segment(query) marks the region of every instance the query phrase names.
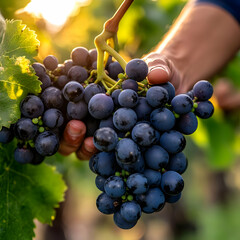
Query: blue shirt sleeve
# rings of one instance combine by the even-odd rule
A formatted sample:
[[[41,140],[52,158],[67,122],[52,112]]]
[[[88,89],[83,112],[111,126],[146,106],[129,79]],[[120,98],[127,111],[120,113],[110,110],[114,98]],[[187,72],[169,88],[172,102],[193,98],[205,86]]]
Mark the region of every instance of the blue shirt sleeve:
[[[240,0],[197,0],[196,3],[209,3],[214,4],[224,9],[230,13],[238,22],[239,24],[240,22]]]

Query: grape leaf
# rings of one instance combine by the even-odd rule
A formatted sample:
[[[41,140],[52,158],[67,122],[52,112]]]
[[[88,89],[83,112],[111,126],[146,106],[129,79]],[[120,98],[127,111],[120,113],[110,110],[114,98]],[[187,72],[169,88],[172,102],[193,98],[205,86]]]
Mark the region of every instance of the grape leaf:
[[[35,236],[33,230],[34,226],[33,219],[36,218],[43,223],[51,224],[51,222],[54,218],[55,214],[54,208],[58,207],[58,203],[64,200],[64,194],[66,187],[61,175],[55,171],[55,168],[43,163],[39,166],[27,165],[22,165],[16,162],[13,157],[14,147],[15,149],[17,143],[13,142],[7,145],[0,145],[0,223],[0,239],[9,240],[17,240],[21,239],[30,240]]]
[[[10,58],[5,56],[1,58],[2,60],[1,64],[0,77],[0,130],[3,126],[8,127],[19,119],[21,114],[19,107],[21,100],[29,93],[38,94],[41,90],[41,86],[40,88],[41,83],[38,78],[33,72],[33,68],[29,64],[29,60],[24,57]]]
[[[4,56],[15,57],[24,56],[31,61],[33,60],[33,59],[37,54],[39,43],[38,39],[37,41],[37,36],[34,31],[29,29],[26,25],[22,24],[22,21],[18,20],[6,20],[6,27],[5,36],[4,34],[3,40],[0,46],[0,56]]]

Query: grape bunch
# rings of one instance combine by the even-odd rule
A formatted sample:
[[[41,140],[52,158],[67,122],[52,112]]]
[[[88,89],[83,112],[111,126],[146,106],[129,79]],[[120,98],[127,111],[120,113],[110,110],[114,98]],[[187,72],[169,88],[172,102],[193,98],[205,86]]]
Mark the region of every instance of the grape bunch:
[[[197,116],[204,119],[211,117],[214,110],[213,105],[209,100],[213,93],[212,85],[206,81],[200,81],[196,83],[191,91],[186,94],[175,95],[175,88],[170,82],[150,87],[142,95],[139,91],[138,82],[144,81],[148,72],[147,63],[138,59],[133,59],[127,65],[125,70],[127,79],[123,81],[122,88],[114,91],[111,96],[100,93],[93,96],[88,105],[90,114],[95,118],[101,119],[100,128],[94,133],[94,145],[100,152],[91,157],[89,164],[90,168],[96,175],[95,184],[102,193],[98,197],[96,203],[98,210],[105,214],[113,214],[114,224],[123,229],[129,229],[135,226],[142,213],[148,214],[160,211],[166,203],[175,203],[181,198],[181,194],[184,187],[184,182],[182,175],[187,168],[188,162],[183,152],[186,145],[185,135],[192,134],[197,129],[198,123]]]
[[[198,123],[197,117],[205,119],[211,117],[214,111],[213,105],[209,100],[213,93],[213,86],[208,82],[203,80],[196,83],[191,91],[185,94],[175,95],[175,87],[169,82],[154,86],[150,86],[147,81],[148,67],[142,59],[134,59],[128,62],[125,69],[110,56],[105,65],[105,71],[110,81],[98,81],[97,74],[97,49],[88,50],[83,47],[77,47],[71,51],[71,59],[66,60],[63,64],[59,64],[57,58],[52,55],[47,56],[42,63],[34,63],[32,66],[41,83],[42,93],[38,96],[30,94],[20,103],[21,118],[8,129],[3,127],[0,133],[0,143],[7,143],[17,138],[18,145],[14,152],[15,160],[22,164],[30,163],[36,165],[42,163],[45,157],[55,154],[58,150],[61,137],[66,124],[72,119],[81,120],[86,124],[87,130],[86,136],[91,137],[99,153],[93,155],[89,162],[90,169],[96,174],[96,186],[102,192],[97,199],[97,207],[103,214],[114,214],[114,221],[118,227],[125,229],[132,228],[136,224],[142,213],[151,213],[159,211],[164,207],[165,203],[175,203],[180,199],[184,184],[182,176],[188,165],[187,159],[183,152],[186,142],[184,135],[192,134],[197,129]]]

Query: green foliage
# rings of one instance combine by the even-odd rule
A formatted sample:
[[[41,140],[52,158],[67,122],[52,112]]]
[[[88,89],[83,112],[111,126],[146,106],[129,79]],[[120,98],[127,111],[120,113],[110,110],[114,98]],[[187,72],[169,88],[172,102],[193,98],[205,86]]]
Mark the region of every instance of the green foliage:
[[[17,143],[13,142],[11,144],[5,145],[0,145],[0,226],[0,239],[8,240],[19,239],[30,240],[34,235],[33,229],[34,227],[33,219],[37,218],[40,222],[51,224],[51,222],[54,218],[55,214],[54,208],[58,207],[58,202],[63,201],[64,199],[64,193],[66,189],[66,186],[60,174],[56,173],[55,168],[44,164],[38,166],[26,165],[22,165],[16,162],[13,158],[13,153]]]
[[[0,45],[0,110],[1,108],[0,117],[0,130],[3,126],[8,127],[19,119],[21,114],[19,109],[19,105],[22,99],[29,93],[38,94],[41,90],[41,83],[38,78],[34,73],[31,63],[33,59],[37,52],[37,48],[39,44],[38,40],[36,38],[36,34],[24,25],[19,21],[6,21],[6,31],[4,35],[2,43]]]

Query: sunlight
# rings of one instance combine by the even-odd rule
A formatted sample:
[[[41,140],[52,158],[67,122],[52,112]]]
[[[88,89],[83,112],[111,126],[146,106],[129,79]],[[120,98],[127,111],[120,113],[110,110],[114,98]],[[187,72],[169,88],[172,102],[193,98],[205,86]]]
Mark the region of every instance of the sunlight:
[[[90,0],[32,0],[23,10],[34,15],[37,17],[41,17],[45,19],[50,25],[52,25],[58,29],[62,27],[70,16],[74,14],[78,8],[78,7],[89,4]]]

